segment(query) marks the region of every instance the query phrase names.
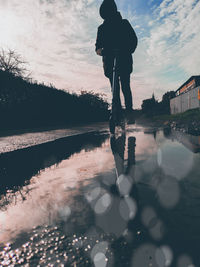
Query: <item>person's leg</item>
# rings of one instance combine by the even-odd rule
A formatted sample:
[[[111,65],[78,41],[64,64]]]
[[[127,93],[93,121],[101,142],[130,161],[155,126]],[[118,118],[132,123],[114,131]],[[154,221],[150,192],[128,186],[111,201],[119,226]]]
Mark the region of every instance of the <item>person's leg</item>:
[[[120,88],[119,77],[117,77],[116,80],[116,84],[115,93],[114,97],[115,103],[117,110],[121,110],[122,109],[120,97]],[[113,78],[109,78],[111,86],[112,87]]]
[[[121,86],[125,101],[126,110],[132,110],[132,95],[130,85],[130,75],[129,73],[127,74],[121,74],[120,76]]]

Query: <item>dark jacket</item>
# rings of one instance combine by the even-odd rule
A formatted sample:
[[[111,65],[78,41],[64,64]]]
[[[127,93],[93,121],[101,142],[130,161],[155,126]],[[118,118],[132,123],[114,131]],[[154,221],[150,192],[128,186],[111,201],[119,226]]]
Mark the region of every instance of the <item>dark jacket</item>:
[[[119,70],[119,74],[128,73],[130,74],[132,71],[132,67],[133,63],[132,56],[137,46],[137,37],[133,29],[128,20],[122,18],[120,13],[116,12],[112,18],[104,20],[103,24],[101,24],[98,28],[96,44],[96,50],[103,47],[103,63],[105,76],[112,77],[112,73],[114,57],[113,50],[118,49],[119,50],[118,63]]]

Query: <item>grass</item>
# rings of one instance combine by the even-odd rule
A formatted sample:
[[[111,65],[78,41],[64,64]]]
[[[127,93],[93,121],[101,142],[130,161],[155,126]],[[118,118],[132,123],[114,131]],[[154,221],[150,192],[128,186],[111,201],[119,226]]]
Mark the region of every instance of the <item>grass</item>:
[[[170,115],[166,115],[154,116],[152,119],[153,121],[162,123],[167,122],[165,123],[174,121],[182,123],[188,123],[192,121],[200,121],[200,109],[199,108],[195,109],[189,110],[183,113],[176,114]]]

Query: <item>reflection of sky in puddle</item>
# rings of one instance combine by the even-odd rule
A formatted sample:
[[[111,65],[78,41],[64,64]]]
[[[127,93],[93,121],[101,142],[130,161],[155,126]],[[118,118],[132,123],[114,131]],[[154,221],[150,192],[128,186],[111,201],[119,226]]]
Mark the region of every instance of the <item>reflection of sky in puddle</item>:
[[[76,153],[68,159],[62,161],[59,165],[55,165],[42,171],[39,175],[33,177],[30,181],[30,185],[25,186],[20,192],[16,194],[15,198],[11,204],[7,208],[6,212],[0,211],[0,222],[4,229],[0,234],[0,239],[3,241],[8,241],[22,231],[27,231],[33,227],[42,224],[48,224],[50,219],[50,221],[58,219],[59,215],[65,213],[65,207],[69,208],[71,204],[71,200],[73,195],[79,194],[80,187],[91,182],[90,180],[99,174],[106,174],[114,168],[113,156],[111,152],[109,140],[108,140],[99,148],[94,148],[93,150],[83,149],[80,153]],[[142,133],[134,133],[137,139],[136,156],[137,160],[143,160],[147,157],[156,152],[155,142],[151,135],[145,135]],[[26,200],[22,202],[22,196],[27,190]]]
[[[156,137],[149,133],[137,132],[130,133],[126,138],[126,147],[128,143],[128,137],[136,136],[135,159],[137,164],[132,166],[129,175],[121,174],[122,166],[118,168],[119,177],[114,173],[115,163],[127,165],[128,151],[125,151],[125,162],[121,161],[117,154],[113,155],[110,146],[110,140],[106,140],[101,147],[90,149],[85,148],[79,153],[74,154],[68,159],[62,161],[58,164],[46,169],[36,176],[32,177],[30,184],[25,186],[13,196],[13,201],[7,205],[5,210],[0,211],[0,223],[1,227],[0,236],[1,242],[11,242],[22,232],[29,232],[36,226],[62,223],[67,224],[70,220],[71,226],[65,226],[65,234],[75,230],[76,221],[80,221],[77,225],[86,227],[92,210],[94,214],[94,225],[106,233],[113,235],[118,238],[123,236],[127,242],[131,242],[136,238],[128,227],[128,223],[141,220],[141,225],[135,227],[135,234],[142,238],[148,233],[149,242],[140,243],[132,257],[133,266],[148,266],[144,264],[158,264],[154,266],[170,266],[174,256],[174,251],[165,241],[161,244],[161,240],[168,240],[169,229],[166,228],[171,224],[172,235],[182,232],[174,223],[180,224],[187,216],[185,225],[192,223],[193,214],[200,217],[198,210],[184,207],[200,204],[200,182],[198,182],[199,164],[199,154],[194,154],[179,142],[166,139],[161,131],[158,131]],[[103,241],[91,248],[91,256],[95,266],[107,266],[106,250],[109,242]],[[135,180],[139,195],[139,200],[132,197],[132,187]],[[179,265],[187,261],[193,263],[188,255],[184,254],[177,261]],[[194,229],[190,229],[192,240],[194,237],[193,230],[198,229],[199,218],[193,225]],[[195,196],[195,200],[188,199],[191,194]],[[117,191],[113,190],[113,185],[117,186]],[[21,200],[24,194],[26,199]],[[160,242],[158,247],[155,242]],[[197,235],[200,237],[199,229]]]
[[[65,207],[70,205],[70,201],[73,195],[78,193],[81,184],[89,183],[88,179],[95,177],[99,173],[112,169],[114,166],[111,153],[108,153],[109,145],[109,140],[101,147],[88,152],[83,150],[79,153],[72,156],[67,160],[63,160],[58,166],[54,166],[43,171],[39,175],[32,178],[29,185],[24,188],[26,191],[28,186],[29,192],[25,201],[21,201],[21,194],[17,194],[16,205],[13,203],[7,207],[6,212],[1,212],[0,217],[6,224],[3,231],[1,233],[0,239],[8,241],[22,230],[26,231],[37,225],[49,223],[49,220],[55,220]],[[23,195],[23,190],[20,191]]]

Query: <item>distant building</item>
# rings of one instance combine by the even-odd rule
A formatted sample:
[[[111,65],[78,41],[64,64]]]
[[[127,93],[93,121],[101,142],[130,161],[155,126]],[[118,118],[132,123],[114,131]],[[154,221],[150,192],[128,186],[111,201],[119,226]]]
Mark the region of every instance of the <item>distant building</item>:
[[[200,108],[200,75],[196,76],[192,76],[183,84],[176,90],[176,97],[170,100],[170,106],[171,114],[181,113],[191,109],[198,108]]]

